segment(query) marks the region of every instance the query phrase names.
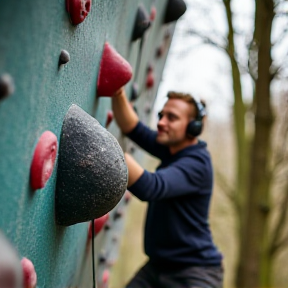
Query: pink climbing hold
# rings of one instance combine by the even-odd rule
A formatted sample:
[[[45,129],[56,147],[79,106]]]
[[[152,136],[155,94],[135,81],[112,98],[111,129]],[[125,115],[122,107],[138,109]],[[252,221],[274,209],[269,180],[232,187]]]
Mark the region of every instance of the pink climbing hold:
[[[97,94],[99,97],[104,96],[112,96],[116,91],[127,83],[131,79],[132,75],[132,68],[128,62],[107,42],[104,44],[104,49],[100,65],[100,69],[98,77],[97,86]]]
[[[103,284],[106,284],[107,285],[109,281],[110,274],[108,270],[106,270],[103,272],[102,279]]]
[[[125,203],[129,203],[132,197],[131,193],[127,190],[125,193],[124,198]]]
[[[34,190],[43,188],[50,177],[53,171],[55,161],[57,153],[57,139],[56,135],[49,131],[45,131],[41,136],[38,142],[35,150],[30,170],[30,181],[32,189]]]
[[[156,17],[157,11],[156,7],[154,6],[151,7],[150,16],[150,21],[154,21]]]
[[[114,116],[114,115],[112,111],[108,111],[107,114],[105,126],[106,130],[107,129],[113,120]]]
[[[155,80],[154,74],[152,69],[148,72],[146,80],[146,86],[148,89],[153,88]]]
[[[91,7],[91,0],[66,0],[66,9],[70,16],[71,21],[73,25],[77,25],[83,22],[87,16],[90,11]]]
[[[109,215],[108,213],[106,214],[101,217],[94,220],[94,230],[95,236],[100,232],[108,220],[109,219]],[[92,239],[92,226],[90,221],[90,223],[88,233],[88,238],[91,239]]]
[[[37,283],[37,276],[33,263],[28,259],[24,257],[21,261],[22,268],[23,270],[23,274],[24,288],[35,288]]]

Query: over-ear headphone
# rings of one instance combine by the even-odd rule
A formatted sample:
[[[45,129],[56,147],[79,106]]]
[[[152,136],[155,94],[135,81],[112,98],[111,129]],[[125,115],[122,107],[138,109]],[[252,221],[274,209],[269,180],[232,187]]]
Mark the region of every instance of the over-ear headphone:
[[[196,109],[196,118],[188,123],[188,125],[186,131],[187,136],[192,137],[196,137],[201,134],[203,127],[203,119],[206,114],[206,110],[204,106],[201,102],[199,102],[194,99],[194,101]]]

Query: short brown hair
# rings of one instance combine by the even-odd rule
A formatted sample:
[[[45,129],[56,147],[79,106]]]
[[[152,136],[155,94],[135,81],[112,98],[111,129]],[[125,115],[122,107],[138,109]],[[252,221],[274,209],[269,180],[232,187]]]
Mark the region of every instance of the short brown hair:
[[[196,118],[198,110],[197,109],[196,101],[192,95],[187,93],[183,93],[179,92],[169,91],[167,95],[168,99],[179,99],[187,103],[192,105],[193,106],[193,110],[191,112],[191,117]]]

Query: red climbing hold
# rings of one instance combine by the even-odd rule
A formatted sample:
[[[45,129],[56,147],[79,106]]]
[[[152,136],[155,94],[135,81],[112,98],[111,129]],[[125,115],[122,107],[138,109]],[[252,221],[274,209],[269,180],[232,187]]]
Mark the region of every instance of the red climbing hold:
[[[50,177],[53,171],[55,161],[57,152],[57,137],[53,133],[49,131],[45,131],[41,136],[37,144],[34,154],[31,166],[30,173],[31,188],[34,190],[43,188]]]
[[[163,55],[164,51],[164,46],[162,45],[160,46],[156,49],[156,57],[159,58]]]
[[[110,274],[108,270],[104,270],[102,277],[102,281],[104,285],[108,285]],[[102,286],[105,287],[107,286]]]
[[[87,16],[90,11],[91,7],[91,0],[66,0],[66,9],[70,16],[71,21],[73,25],[77,25],[83,22]]]
[[[154,21],[156,17],[157,11],[155,6],[153,6],[151,7],[150,16],[150,21]]]
[[[112,111],[108,111],[107,114],[105,126],[106,130],[107,129],[113,120],[114,116],[114,115]]]
[[[129,203],[132,197],[131,193],[128,191],[126,191],[124,197],[124,199],[125,203]]]
[[[118,89],[124,85],[131,79],[132,75],[132,69],[130,65],[108,42],[105,42],[104,49],[100,65],[100,69],[98,77],[97,86],[97,96],[112,96]]]
[[[148,72],[146,80],[146,86],[148,89],[153,88],[155,80],[153,71],[152,69]]]
[[[24,288],[35,288],[37,283],[37,276],[33,263],[28,259],[24,257],[21,261],[22,268],[23,272],[23,276]]]
[[[94,230],[95,236],[100,232],[105,224],[108,220],[109,219],[109,215],[108,213],[103,216],[94,220]],[[88,234],[88,238],[91,239],[92,239],[92,226],[90,221],[90,224]]]

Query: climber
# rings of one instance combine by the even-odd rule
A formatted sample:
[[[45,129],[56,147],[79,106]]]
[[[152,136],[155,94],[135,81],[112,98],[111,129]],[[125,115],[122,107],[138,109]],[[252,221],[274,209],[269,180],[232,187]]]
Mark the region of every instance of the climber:
[[[204,103],[198,102],[189,94],[169,92],[167,96],[168,100],[158,115],[157,131],[153,131],[142,123],[128,101],[123,87],[115,93],[112,102],[114,116],[119,127],[123,133],[142,148],[152,155],[160,159],[161,163],[155,172],[151,173],[141,167],[130,154],[124,153],[129,173],[128,182],[128,190],[141,200],[149,202],[146,220],[144,242],[145,252],[149,258],[148,262],[141,268],[127,285],[126,288],[153,288],[151,287],[184,288],[200,287],[207,288],[220,288],[223,284],[222,256],[213,242],[208,220],[209,208],[213,183],[213,174],[210,156],[206,148],[206,143],[198,138],[202,131],[206,111]]]

